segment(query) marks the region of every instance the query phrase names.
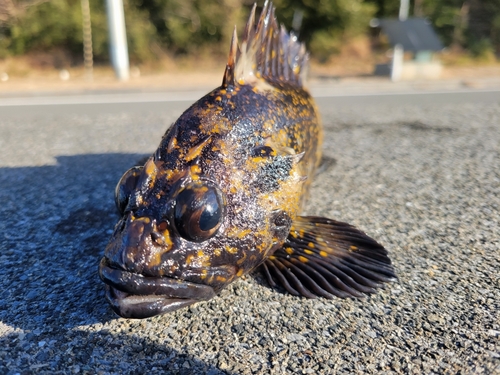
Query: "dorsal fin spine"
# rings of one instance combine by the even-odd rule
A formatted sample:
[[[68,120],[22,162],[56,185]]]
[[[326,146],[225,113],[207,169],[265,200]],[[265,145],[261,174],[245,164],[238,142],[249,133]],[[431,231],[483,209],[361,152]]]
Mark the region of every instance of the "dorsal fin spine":
[[[283,25],[281,25],[280,32],[280,40],[282,40],[281,47],[282,45],[283,55],[283,65],[282,63],[283,75],[283,76],[286,82],[290,79],[290,75],[288,61],[288,53],[289,49],[287,48],[288,46],[288,41],[289,37]],[[286,46],[285,44],[284,46],[285,42],[286,40]]]
[[[226,68],[223,79],[222,86],[227,88],[230,84],[234,86],[236,84],[235,77],[235,70],[236,62],[240,57],[238,44],[237,31],[235,26],[232,37],[230,51]]]
[[[272,3],[266,0],[256,25],[255,23],[256,3],[252,9],[241,42],[241,50],[238,46],[236,30],[233,34],[230,51],[223,79],[222,86],[242,84],[254,84],[259,80],[269,83],[284,83],[302,87],[307,68],[308,56],[304,44],[300,43],[295,35],[287,32],[283,25],[278,26],[275,16],[275,9]]]
[[[243,41],[245,41],[250,40],[253,36],[254,32],[255,18],[255,14],[257,5],[258,4],[254,3],[247,23],[245,27],[245,31],[243,37]]]

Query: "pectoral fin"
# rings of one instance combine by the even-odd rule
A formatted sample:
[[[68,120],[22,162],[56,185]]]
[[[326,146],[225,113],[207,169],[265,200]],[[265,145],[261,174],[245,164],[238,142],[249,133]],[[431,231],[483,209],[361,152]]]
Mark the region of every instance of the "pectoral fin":
[[[394,280],[396,276],[386,249],[364,233],[348,224],[320,217],[298,217],[294,221],[289,235],[283,246],[267,259],[263,265],[264,271],[271,286],[282,285],[290,294],[312,298],[320,296],[330,299],[335,296],[343,298],[352,297],[362,298],[365,294],[373,293],[385,282]]]

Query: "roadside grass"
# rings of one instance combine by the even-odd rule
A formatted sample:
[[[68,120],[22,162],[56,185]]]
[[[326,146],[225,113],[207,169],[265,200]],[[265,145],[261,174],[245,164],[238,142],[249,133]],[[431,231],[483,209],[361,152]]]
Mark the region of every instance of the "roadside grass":
[[[33,53],[29,55],[0,59],[0,92],[40,90],[46,91],[75,89],[140,88],[164,89],[213,87],[219,84],[226,64],[225,58],[207,53],[197,56],[186,56],[175,58],[164,56],[160,59],[138,65],[131,63],[130,80],[126,82],[118,82],[110,65],[106,62],[97,62],[93,69],[93,79],[89,80],[82,63],[56,50],[53,55],[47,52]],[[374,65],[390,61],[391,50],[375,51],[367,38],[362,38],[341,48],[340,52],[322,63],[311,57],[309,74],[313,78],[327,78],[340,79],[350,77],[357,77],[361,78],[373,76]],[[492,58],[476,58],[466,52],[446,51],[438,55],[444,67],[442,79],[488,77],[493,76],[500,77],[500,59]]]

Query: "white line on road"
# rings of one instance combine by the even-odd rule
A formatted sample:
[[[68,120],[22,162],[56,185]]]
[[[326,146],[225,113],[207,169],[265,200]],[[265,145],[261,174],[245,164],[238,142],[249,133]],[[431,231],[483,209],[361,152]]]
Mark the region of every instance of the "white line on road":
[[[178,92],[134,93],[100,94],[67,95],[14,97],[10,98],[0,98],[0,107],[33,106],[68,105],[95,104],[118,104],[133,103],[166,102],[196,101],[207,93],[207,91],[180,91]],[[431,91],[409,91],[399,92],[395,91],[379,92],[358,92],[348,93],[344,92],[340,93],[338,89],[321,88],[317,87],[310,90],[312,95],[317,98],[338,97],[354,97],[404,95],[422,95],[445,94],[489,93],[500,93],[499,89],[480,90],[474,89]]]
[[[63,96],[59,95],[49,96],[17,97],[9,98],[0,98],[0,106],[6,107],[9,106],[35,106],[58,105],[100,104],[112,104],[158,102],[169,102],[192,101],[198,99],[207,93],[207,91],[180,91],[178,92],[142,93],[97,94],[71,95]]]

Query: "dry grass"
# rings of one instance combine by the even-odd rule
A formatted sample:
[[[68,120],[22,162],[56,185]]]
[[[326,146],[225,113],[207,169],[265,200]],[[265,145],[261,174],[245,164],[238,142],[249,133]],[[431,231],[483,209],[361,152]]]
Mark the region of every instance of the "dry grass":
[[[83,67],[78,65],[67,69],[69,73],[69,79],[61,80],[61,66],[67,66],[71,64],[59,64],[66,56],[59,54],[52,55],[46,53],[0,60],[0,92],[18,92],[71,90],[76,91],[102,89],[161,89],[165,90],[186,89],[202,89],[214,87],[220,83],[226,62],[219,57],[207,56],[192,58],[173,59],[166,57],[159,61],[139,66],[131,66],[131,79],[127,82],[118,82],[111,67],[104,65],[99,65],[94,68],[92,81],[88,80]],[[321,64],[312,58],[310,72],[312,77],[320,78],[371,77],[375,64],[390,61],[386,53],[373,53],[368,39],[364,38],[345,46],[338,55],[331,57],[327,63]],[[472,59],[467,54],[445,53],[440,56],[444,66],[442,79],[500,77],[500,62],[483,62]]]

